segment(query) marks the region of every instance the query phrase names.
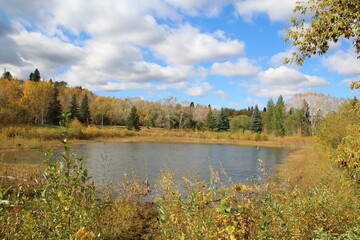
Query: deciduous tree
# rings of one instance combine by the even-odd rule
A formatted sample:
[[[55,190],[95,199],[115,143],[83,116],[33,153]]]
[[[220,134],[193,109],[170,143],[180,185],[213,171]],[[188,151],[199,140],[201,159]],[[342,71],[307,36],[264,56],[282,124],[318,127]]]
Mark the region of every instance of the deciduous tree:
[[[330,42],[336,43],[341,38],[352,39],[355,51],[359,57],[360,51],[360,29],[359,25],[360,13],[360,0],[307,0],[297,2],[297,5],[294,10],[295,13],[300,13],[302,16],[291,18],[290,24],[294,25],[286,30],[285,40],[291,40],[293,46],[297,47],[298,52],[294,52],[291,58],[284,61],[287,62],[295,62],[300,65],[303,64],[304,60],[315,55],[320,55],[325,53],[328,51]],[[312,19],[309,21],[306,19]]]

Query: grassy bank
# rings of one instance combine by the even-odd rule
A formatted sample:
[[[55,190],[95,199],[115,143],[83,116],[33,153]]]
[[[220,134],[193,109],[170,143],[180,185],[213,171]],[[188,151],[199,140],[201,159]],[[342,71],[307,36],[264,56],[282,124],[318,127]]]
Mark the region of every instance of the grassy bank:
[[[270,135],[247,132],[217,132],[201,131],[179,130],[171,130],[155,128],[150,129],[144,128],[137,132],[129,131],[122,127],[107,127],[103,128],[94,126],[84,127],[77,123],[72,123],[69,132],[69,138],[73,144],[78,144],[95,141],[106,142],[159,142],[182,143],[226,144],[249,146],[277,147],[290,148],[294,149],[308,145],[312,145],[314,141],[312,137],[291,136],[287,137],[277,137]],[[50,126],[44,127],[19,126],[5,127],[0,129],[0,151],[17,151],[25,149],[47,149],[60,146],[61,133],[59,127]]]

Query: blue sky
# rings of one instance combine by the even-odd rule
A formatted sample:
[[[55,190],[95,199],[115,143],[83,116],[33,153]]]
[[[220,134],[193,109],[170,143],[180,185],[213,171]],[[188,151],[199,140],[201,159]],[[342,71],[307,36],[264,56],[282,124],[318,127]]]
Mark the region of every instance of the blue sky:
[[[123,98],[128,97],[140,97],[150,101],[155,101],[172,96],[177,98],[179,102],[187,101],[219,107],[229,107],[238,109],[257,104],[263,106],[269,98],[276,98],[281,94],[288,100],[295,94],[309,91],[327,94],[338,97],[353,97],[356,93],[349,90],[348,84],[351,79],[360,79],[360,61],[356,56],[349,41],[344,40],[337,44],[331,44],[331,49],[326,55],[315,57],[306,61],[302,67],[291,65],[281,65],[282,60],[294,50],[289,43],[283,42],[284,28],[290,27],[289,22],[296,0],[75,0],[11,0],[13,1],[0,0],[0,68],[5,68],[19,79],[26,79],[36,67],[44,78],[68,82],[69,86],[81,86],[93,91],[98,95]]]

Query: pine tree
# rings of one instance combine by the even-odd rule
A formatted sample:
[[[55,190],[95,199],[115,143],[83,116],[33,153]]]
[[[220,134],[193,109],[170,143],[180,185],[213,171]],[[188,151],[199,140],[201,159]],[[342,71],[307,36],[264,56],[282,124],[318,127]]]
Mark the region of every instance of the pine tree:
[[[252,132],[259,133],[262,131],[262,124],[261,115],[259,111],[258,106],[256,105],[253,112],[250,123],[250,129]]]
[[[217,114],[216,119],[216,125],[217,129],[221,131],[221,130],[225,131],[229,129],[229,120],[224,108],[221,108],[220,112]]]
[[[53,91],[51,98],[49,102],[48,108],[47,119],[49,123],[55,125],[59,125],[60,115],[61,117],[62,111],[62,107],[60,101],[58,100],[59,92],[57,87],[55,87],[54,86]]]
[[[82,100],[78,115],[79,119],[80,122],[86,125],[88,125],[90,120],[90,110],[89,106],[88,99],[87,95],[85,95]]]
[[[137,110],[135,106],[133,106],[129,115],[127,119],[126,124],[128,129],[131,130],[139,131],[140,129],[139,115],[137,114]]]
[[[215,118],[213,116],[211,108],[209,108],[209,112],[208,112],[206,117],[205,119],[204,126],[207,130],[211,130],[211,131],[215,128],[216,124]]]
[[[77,98],[75,94],[73,94],[72,97],[70,104],[70,114],[71,112],[70,118],[72,119],[79,118],[79,109],[77,101]]]
[[[272,127],[273,133],[277,136],[284,136],[285,134],[285,110],[285,105],[283,99],[284,98],[280,95],[275,106],[273,110],[272,123]]]

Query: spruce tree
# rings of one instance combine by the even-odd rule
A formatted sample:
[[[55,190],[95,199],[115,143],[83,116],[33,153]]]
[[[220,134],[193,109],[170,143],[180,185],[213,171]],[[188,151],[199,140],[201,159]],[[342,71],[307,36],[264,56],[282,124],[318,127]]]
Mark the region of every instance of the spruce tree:
[[[273,110],[272,122],[272,126],[273,132],[276,136],[284,136],[285,134],[285,116],[286,118],[285,111],[285,105],[283,99],[284,98],[280,95],[275,106]]]
[[[69,109],[71,114],[70,117],[72,119],[79,118],[79,109],[77,101],[77,98],[75,94],[73,94],[72,97],[70,104],[70,109]]]
[[[126,122],[127,126],[128,129],[131,130],[139,131],[140,129],[139,115],[137,114],[137,110],[135,106],[133,106],[129,115]]]
[[[220,112],[217,114],[216,119],[216,125],[217,129],[221,131],[225,131],[229,129],[229,120],[224,108],[221,108]]]
[[[262,124],[261,115],[259,111],[258,106],[256,105],[253,112],[250,123],[250,129],[252,132],[259,133],[262,131]]]
[[[209,112],[208,112],[206,117],[205,119],[204,126],[207,130],[211,130],[211,131],[215,128],[216,122],[214,117],[213,116],[211,108],[209,108]]]
[[[90,120],[90,109],[88,101],[88,99],[87,95],[85,95],[82,100],[78,115],[79,119],[80,122],[86,125],[88,125]]]
[[[48,108],[47,119],[49,123],[55,125],[59,125],[59,122],[62,111],[62,109],[60,101],[58,100],[59,92],[57,87],[55,87],[54,86],[53,91],[51,98],[49,102]]]

